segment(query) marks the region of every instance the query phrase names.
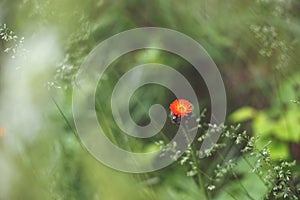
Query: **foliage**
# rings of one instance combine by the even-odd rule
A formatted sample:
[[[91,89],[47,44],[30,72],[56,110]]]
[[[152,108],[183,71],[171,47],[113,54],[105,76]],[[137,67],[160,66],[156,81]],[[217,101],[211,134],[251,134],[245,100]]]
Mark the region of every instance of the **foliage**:
[[[137,0],[122,1],[92,0],[83,1],[75,0],[2,0],[0,11],[0,127],[5,127],[6,135],[0,137],[0,199],[169,199],[299,199],[300,195],[299,153],[300,149],[300,117],[299,36],[300,32],[299,19],[300,2],[296,1],[268,0],[246,1],[231,0],[227,2],[213,1],[187,1],[155,0],[148,2]],[[185,60],[169,53],[155,50],[135,51],[116,60],[105,73],[99,84],[96,94],[96,109],[99,122],[112,142],[125,149],[137,152],[148,152],[158,149],[169,141],[177,130],[177,126],[168,121],[159,134],[148,140],[141,140],[127,136],[115,123],[110,109],[110,99],[114,86],[120,77],[134,66],[145,63],[154,62],[171,66],[187,77],[197,93],[202,113],[194,113],[199,116],[197,139],[189,147],[182,157],[178,157],[175,143],[166,145],[164,150],[173,152],[172,158],[178,162],[156,172],[135,175],[118,172],[108,168],[97,161],[80,145],[74,126],[71,107],[72,89],[77,71],[89,52],[102,41],[113,35],[125,30],[146,26],[158,26],[180,31],[198,41],[207,51],[219,67],[227,89],[229,118],[226,124],[209,124],[210,105],[209,94],[201,76],[196,76],[190,64]],[[142,126],[149,123],[148,110],[155,103],[159,103],[167,109],[176,96],[165,88],[153,84],[139,88],[133,96],[129,105],[133,120]],[[222,136],[216,145],[201,152],[199,149],[204,139],[217,132],[222,132]]]

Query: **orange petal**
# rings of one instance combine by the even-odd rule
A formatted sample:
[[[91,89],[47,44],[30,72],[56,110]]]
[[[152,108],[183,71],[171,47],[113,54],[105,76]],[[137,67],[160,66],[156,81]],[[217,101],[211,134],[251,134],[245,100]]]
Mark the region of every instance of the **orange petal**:
[[[183,116],[181,117],[188,116],[192,111],[193,107],[192,105],[188,100],[184,99],[177,99],[173,101],[170,105],[170,109],[172,114],[178,115],[179,117]]]
[[[6,132],[5,128],[1,127],[0,128],[0,137],[1,137],[5,136]]]

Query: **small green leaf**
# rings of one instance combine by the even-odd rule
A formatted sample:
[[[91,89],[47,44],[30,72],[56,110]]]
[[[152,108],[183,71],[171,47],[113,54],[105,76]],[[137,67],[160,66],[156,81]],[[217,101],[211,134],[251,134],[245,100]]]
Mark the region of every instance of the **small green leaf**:
[[[278,138],[284,141],[300,142],[300,111],[299,109],[295,109],[293,110],[288,110],[288,112],[284,113],[278,121],[277,125],[276,123],[276,128],[274,128],[274,135]]]
[[[239,109],[234,112],[233,113],[230,117],[230,119],[231,121],[237,123],[235,122],[240,122],[252,119],[254,118],[257,112],[256,111],[256,110],[250,107],[243,107]]]
[[[255,118],[253,122],[253,131],[255,135],[259,135],[261,137],[267,137],[271,136],[275,128],[276,124],[273,120],[272,120],[263,112],[259,112]]]

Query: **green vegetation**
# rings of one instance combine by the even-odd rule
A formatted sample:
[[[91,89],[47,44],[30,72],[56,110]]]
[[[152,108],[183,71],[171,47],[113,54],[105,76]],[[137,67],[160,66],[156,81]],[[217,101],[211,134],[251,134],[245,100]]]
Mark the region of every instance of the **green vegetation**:
[[[300,2],[295,0],[218,1],[196,0],[155,0],[151,1],[139,0],[118,1],[98,0],[0,0],[0,200],[36,199],[75,200],[79,199],[102,200],[134,199],[139,200],[174,200],[215,199],[219,200],[244,199],[300,199],[300,58],[299,54],[300,46]],[[112,142],[122,148],[134,152],[150,152],[161,148],[174,153],[174,163],[162,169],[150,173],[134,174],[119,172],[104,165],[93,157],[86,149],[78,137],[72,113],[72,89],[75,84],[76,73],[88,54],[102,41],[120,32],[139,27],[162,27],[172,29],[187,35],[201,44],[218,66],[226,88],[227,98],[227,121],[221,125],[210,124],[210,97],[206,85],[201,77],[185,59],[168,52],[152,49],[138,50],[122,56],[113,62],[105,72],[96,89],[96,111],[100,126]],[[176,143],[167,145],[179,128],[168,119],[162,130],[152,138],[138,139],[125,134],[117,125],[113,117],[110,100],[115,84],[124,74],[135,66],[146,63],[159,63],[173,67],[188,79],[198,97],[201,113],[194,113],[197,119],[198,132],[195,140],[181,157],[176,157]],[[129,107],[132,118],[138,125],[147,125],[150,121],[148,110],[154,104],[161,104],[169,113],[169,105],[175,98],[174,94],[166,88],[155,84],[150,84],[139,88],[132,96]],[[199,151],[202,141],[218,130],[222,132],[217,144],[203,152]],[[198,155],[206,155],[201,160]]]

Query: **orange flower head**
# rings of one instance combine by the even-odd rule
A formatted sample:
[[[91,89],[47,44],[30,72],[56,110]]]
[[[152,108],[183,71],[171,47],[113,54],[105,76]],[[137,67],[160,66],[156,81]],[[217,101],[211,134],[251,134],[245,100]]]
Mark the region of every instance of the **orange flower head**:
[[[181,118],[182,117],[188,116],[192,113],[193,107],[192,102],[191,104],[188,100],[182,99],[175,99],[170,105],[171,114],[174,115],[175,115]]]
[[[5,128],[1,127],[0,128],[0,137],[6,136],[5,135],[6,131]]]

